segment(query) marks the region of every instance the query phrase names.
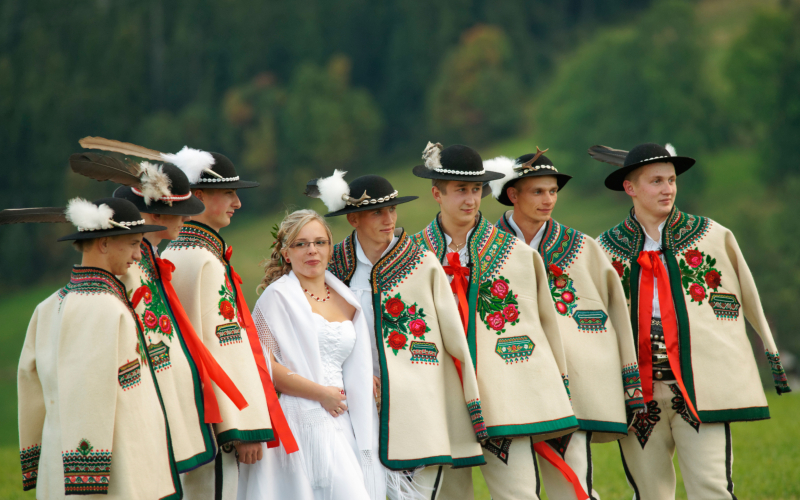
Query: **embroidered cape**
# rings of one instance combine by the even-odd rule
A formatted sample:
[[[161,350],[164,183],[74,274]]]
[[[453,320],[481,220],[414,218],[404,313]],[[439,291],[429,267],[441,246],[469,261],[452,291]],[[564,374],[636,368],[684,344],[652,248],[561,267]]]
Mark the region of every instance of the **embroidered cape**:
[[[617,439],[627,434],[626,406],[629,413],[644,407],[625,294],[615,270],[608,262],[602,249],[595,240],[576,230],[551,219],[546,224],[538,250],[548,270],[550,292],[553,298],[570,374],[570,390],[573,405],[581,430],[592,431],[594,442]],[[511,211],[503,214],[496,226],[516,236],[508,221]]]
[[[214,388],[223,422],[214,426],[218,446],[238,441],[261,442],[274,440],[265,395],[240,312],[237,308],[236,291],[230,265],[226,256],[227,247],[220,235],[208,226],[195,221],[185,223],[178,238],[169,243],[162,257],[169,260],[176,266],[172,279],[173,286],[198,335],[250,405],[241,411],[215,386]]]
[[[375,321],[370,330],[376,337],[381,370],[380,455],[382,463],[391,470],[407,470],[422,466],[442,464],[463,467],[486,464],[478,440],[488,438],[483,421],[477,382],[455,302],[446,277],[435,256],[416,245],[403,229],[397,229],[399,240],[373,267],[371,277]],[[355,231],[334,247],[328,270],[348,285],[358,264],[355,252],[356,236]],[[463,387],[452,359],[458,359],[462,365]]]
[[[537,252],[492,224],[481,215],[467,243],[470,257],[468,295],[469,319],[466,336],[478,381],[484,419],[489,436],[493,438],[531,435],[536,442],[576,431],[578,424],[570,403],[566,361],[543,261]],[[437,215],[433,222],[421,232],[413,236],[415,242],[433,253],[440,263],[445,256],[446,241]]]
[[[141,260],[130,267],[127,273],[119,278],[128,290],[135,291],[141,287],[147,287],[135,309],[142,326],[148,353],[156,373],[171,428],[172,441],[179,472],[186,472],[214,460],[215,450],[211,427],[205,423],[202,387],[197,365],[190,354],[166,294],[159,269],[156,263],[154,249],[144,238],[141,244]]]
[[[170,432],[153,364],[141,347],[144,342],[124,285],[109,272],[97,268],[75,267],[69,283],[37,306],[28,328],[20,359],[18,374],[19,425],[23,484],[25,490],[36,488],[38,498],[54,498],[69,495],[103,494],[116,499],[182,498],[182,489],[171,446]]]
[[[750,343],[747,336],[742,311],[762,339],[772,371],[778,394],[790,391],[774,340],[762,308],[754,280],[732,232],[709,218],[684,213],[674,207],[667,219],[662,236],[662,249],[668,272],[673,302],[677,316],[681,371],[686,389],[702,422],[726,422],[764,419],[769,418],[769,411]],[[629,216],[621,223],[600,235],[598,240],[619,275],[629,300],[630,313],[635,344],[638,337],[639,285],[640,267],[636,260],[644,245],[644,230],[630,211]]]

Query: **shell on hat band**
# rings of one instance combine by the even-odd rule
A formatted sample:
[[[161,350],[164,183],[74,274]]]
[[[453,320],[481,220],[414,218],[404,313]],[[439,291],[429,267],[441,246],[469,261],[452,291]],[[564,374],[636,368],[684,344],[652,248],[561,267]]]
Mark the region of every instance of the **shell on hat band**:
[[[342,199],[346,202],[347,205],[354,206],[363,206],[373,204],[382,203],[388,201],[397,197],[399,192],[396,189],[394,192],[384,197],[378,198],[373,198],[369,197],[365,191],[361,198],[357,199],[353,198],[348,195],[342,195]]]
[[[206,178],[200,178],[197,183],[211,182],[209,183],[230,182],[234,182],[239,181],[240,177],[238,176],[227,178],[222,177],[217,173],[212,170],[208,169],[203,172],[211,174],[217,177],[212,179]]]

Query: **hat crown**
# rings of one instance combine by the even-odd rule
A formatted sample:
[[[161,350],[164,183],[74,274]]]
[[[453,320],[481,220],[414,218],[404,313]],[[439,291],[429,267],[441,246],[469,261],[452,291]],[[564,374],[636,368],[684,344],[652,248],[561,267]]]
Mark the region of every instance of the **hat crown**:
[[[540,155],[538,159],[530,166],[540,166],[544,165],[554,167],[552,161],[548,159],[545,155]],[[515,161],[516,165],[520,165],[524,164],[532,159],[535,155],[535,153],[530,153],[518,157]]]
[[[625,158],[623,167],[627,167],[642,162],[660,158],[668,158],[673,157],[665,147],[655,143],[646,143],[638,145],[629,151]]]
[[[384,198],[390,196],[396,191],[388,180],[378,175],[365,175],[355,179],[349,183],[350,192],[350,196],[357,199],[365,193],[372,199]]]
[[[162,172],[170,179],[170,191],[172,195],[187,195],[190,191],[190,184],[186,175],[182,170],[172,163],[164,163],[162,166]]]
[[[460,145],[452,145],[442,150],[441,155],[441,165],[443,170],[454,172],[464,172],[468,175],[472,172],[484,172],[483,162],[481,157],[478,152],[468,146]]]
[[[103,198],[91,202],[98,207],[104,204],[111,208],[114,213],[111,220],[118,223],[126,223],[139,222],[143,219],[139,211],[133,203],[127,200],[119,198]]]
[[[224,178],[227,181],[238,180],[238,175],[235,167],[232,161],[224,155],[219,153],[212,152],[210,153],[214,159],[214,163],[209,169],[219,175],[222,179],[220,179],[209,173],[204,171],[201,176],[199,183],[210,182],[221,182]]]

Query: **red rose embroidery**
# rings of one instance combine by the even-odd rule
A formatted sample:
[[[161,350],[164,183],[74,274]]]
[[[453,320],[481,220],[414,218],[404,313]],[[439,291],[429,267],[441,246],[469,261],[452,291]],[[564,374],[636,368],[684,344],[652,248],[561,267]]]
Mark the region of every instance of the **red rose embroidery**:
[[[703,256],[701,252],[696,249],[692,249],[685,252],[684,257],[688,266],[692,268],[696,268],[702,264],[703,260]]]
[[[235,316],[235,312],[232,304],[228,301],[222,301],[220,305],[220,313],[223,317],[228,320],[232,320]]]
[[[416,314],[416,305],[412,305],[408,310],[409,314],[413,316],[414,315]]]
[[[505,319],[500,311],[486,316],[486,321],[493,330],[498,331],[503,329],[505,325]]]
[[[574,297],[575,298],[573,293],[568,291],[566,291],[562,293],[561,298],[564,302],[568,304],[574,301]]]
[[[391,348],[397,350],[404,348],[406,344],[407,340],[406,336],[394,330],[388,337],[388,342]]]
[[[146,310],[144,316],[144,322],[148,329],[153,329],[157,326],[158,322],[156,315],[152,311]]]
[[[420,319],[417,319],[410,322],[409,327],[410,331],[415,337],[419,337],[424,335],[426,331],[427,326],[424,320]]]
[[[519,312],[517,308],[514,304],[510,304],[504,308],[502,312],[505,320],[509,322],[513,322],[517,320],[519,315]]]
[[[612,260],[612,265],[618,274],[620,278],[622,278],[624,274],[624,268],[623,264],[619,261],[614,260],[613,262]]]
[[[159,319],[159,327],[162,333],[169,335],[171,331],[171,323],[169,319],[166,315],[162,315]]]
[[[703,301],[706,297],[706,292],[704,288],[698,284],[694,283],[690,285],[689,290],[692,299],[698,302]]]
[[[721,281],[721,277],[718,271],[712,269],[707,272],[704,277],[706,283],[709,288],[716,290],[720,285]]]
[[[386,310],[391,316],[395,317],[399,317],[405,309],[405,305],[400,299],[396,298],[392,298],[387,301],[385,306]]]
[[[152,292],[149,287],[145,286],[144,287],[144,291],[142,295],[145,304],[150,304],[152,300]]]
[[[502,300],[506,297],[509,291],[509,286],[507,282],[501,279],[499,279],[494,281],[491,287],[491,293],[496,297]]]
[[[560,314],[564,314],[568,311],[567,305],[560,301],[558,301],[554,303],[557,310]]]
[[[555,276],[558,277],[562,275],[563,274],[563,270],[557,266],[553,264],[552,263],[549,267],[550,272]]]
[[[555,284],[556,288],[561,289],[565,288],[568,282],[566,278],[562,276],[558,276],[554,281],[554,286]]]

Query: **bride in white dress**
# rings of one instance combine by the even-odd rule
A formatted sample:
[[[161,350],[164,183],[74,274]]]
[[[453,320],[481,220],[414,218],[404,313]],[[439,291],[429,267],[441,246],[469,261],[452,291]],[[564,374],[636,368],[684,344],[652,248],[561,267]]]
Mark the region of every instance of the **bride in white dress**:
[[[264,458],[253,465],[240,465],[239,499],[356,500],[386,499],[384,470],[378,459],[378,420],[374,397],[371,353],[367,326],[357,299],[343,283],[326,271],[332,249],[332,236],[323,219],[313,210],[299,210],[287,216],[280,226],[271,259],[265,266],[264,291],[256,304],[253,315],[265,352],[271,361],[272,377],[277,390],[281,393],[280,402],[300,450],[287,455],[282,445],[277,448],[264,448]]]

